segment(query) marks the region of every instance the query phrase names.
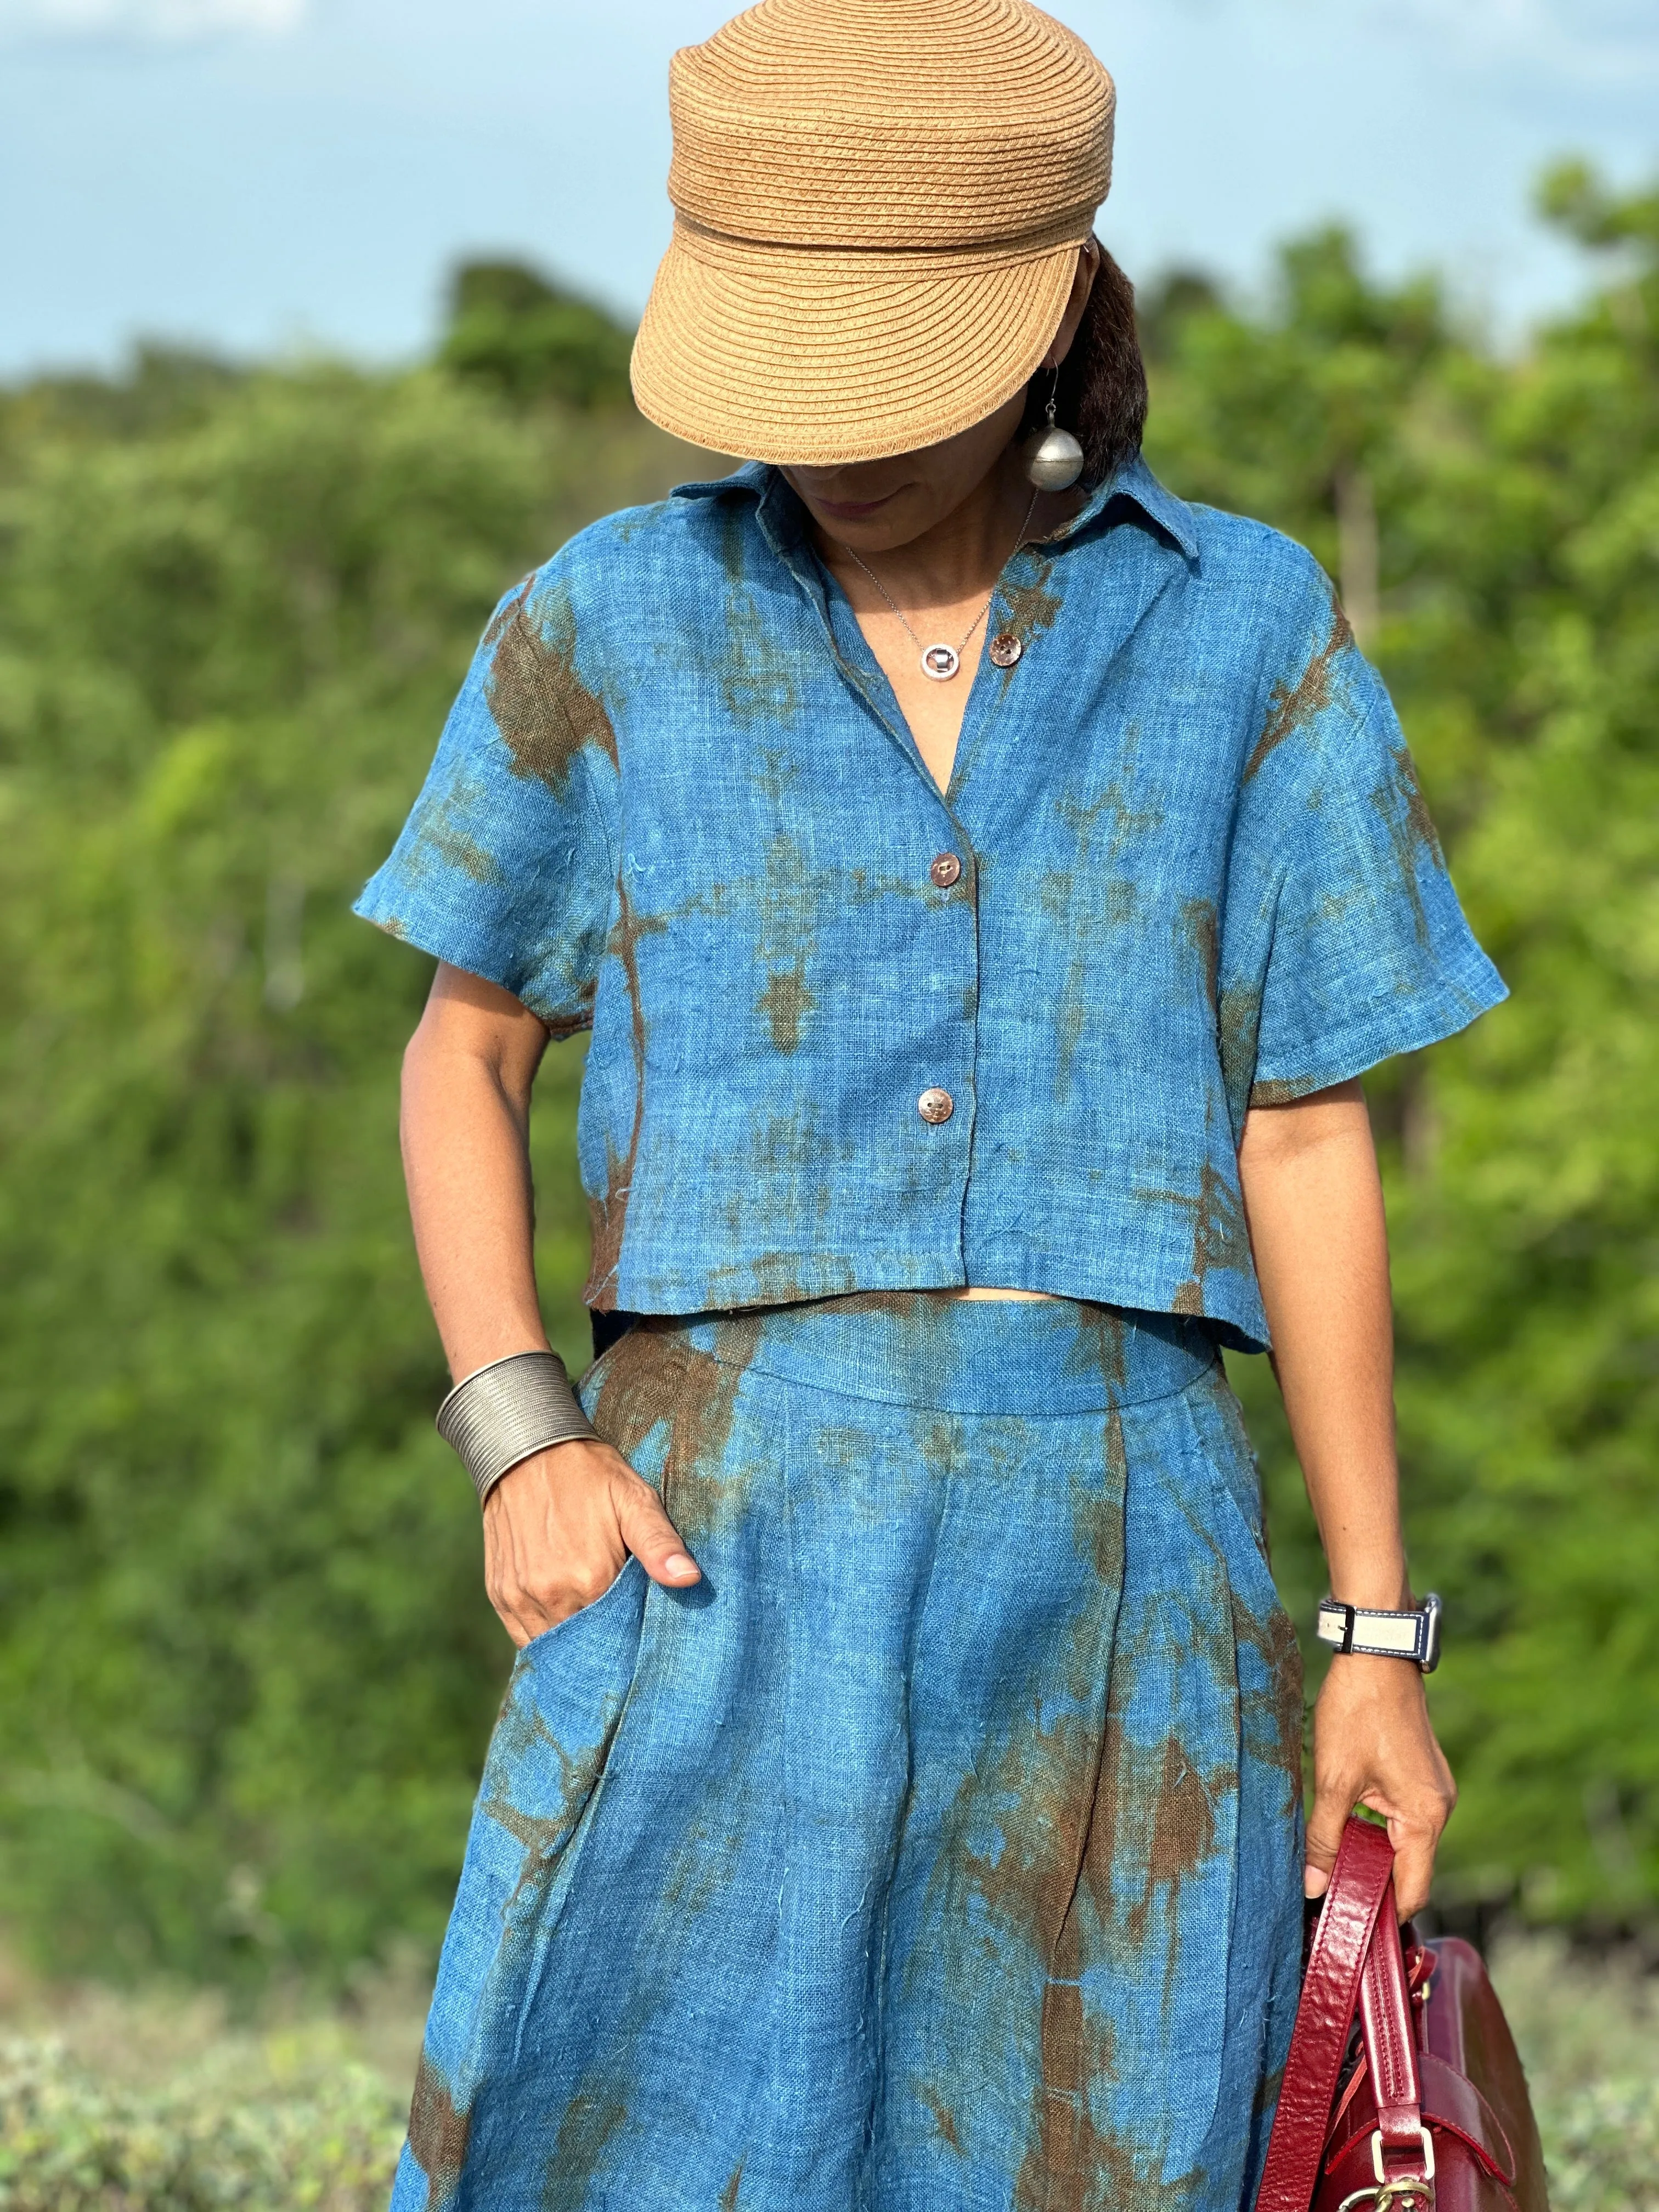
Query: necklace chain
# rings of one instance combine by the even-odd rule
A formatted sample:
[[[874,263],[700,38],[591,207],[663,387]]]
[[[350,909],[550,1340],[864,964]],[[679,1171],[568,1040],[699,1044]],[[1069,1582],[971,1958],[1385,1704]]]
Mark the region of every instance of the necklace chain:
[[[876,586],[918,650],[922,672],[933,681],[949,680],[959,672],[963,653],[988,613],[999,586],[995,585],[956,648],[943,641],[926,647],[881,580],[854,548],[836,540]],[[1013,554],[1021,550],[1041,489],[1034,492],[1024,518]]]

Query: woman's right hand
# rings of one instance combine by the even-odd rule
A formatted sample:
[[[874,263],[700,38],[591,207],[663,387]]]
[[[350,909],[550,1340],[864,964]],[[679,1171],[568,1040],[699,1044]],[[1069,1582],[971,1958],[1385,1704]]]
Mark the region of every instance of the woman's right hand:
[[[659,1495],[613,1448],[598,1441],[571,1440],[519,1462],[491,1490],[483,1510],[486,1587],[491,1603],[520,1648],[605,1594],[632,1553],[653,1580],[672,1588],[690,1588],[701,1575],[663,1508]]]

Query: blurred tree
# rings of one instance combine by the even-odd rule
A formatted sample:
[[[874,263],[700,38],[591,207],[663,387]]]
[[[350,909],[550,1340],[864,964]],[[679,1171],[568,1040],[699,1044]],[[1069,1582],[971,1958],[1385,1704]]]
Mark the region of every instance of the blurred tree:
[[[397,1063],[430,965],[350,919],[347,903],[396,832],[483,622],[501,588],[599,507],[659,491],[690,459],[635,418],[577,437],[568,417],[522,418],[433,373],[384,380],[326,368],[240,382],[204,419],[152,435],[30,444],[0,522],[0,1909],[58,1967],[161,1965],[213,1973],[349,1963],[391,1929],[435,1938],[507,1649],[481,1594],[477,1516],[429,1426],[443,1370],[411,1263],[395,1147]],[[546,1158],[540,1237],[553,1327],[580,1358],[586,1224],[570,1163],[575,1058],[550,1054],[536,1141]]]
[[[582,410],[630,404],[629,366],[633,333],[603,309],[567,293],[533,270],[514,262],[472,262],[459,266],[453,280],[448,326],[441,348],[441,360],[458,374],[488,386],[508,400],[521,404],[550,398]]]

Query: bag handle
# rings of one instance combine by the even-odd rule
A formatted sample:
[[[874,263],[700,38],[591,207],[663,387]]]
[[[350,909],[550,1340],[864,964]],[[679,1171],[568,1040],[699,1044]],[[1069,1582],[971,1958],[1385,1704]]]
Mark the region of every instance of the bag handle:
[[[1332,2105],[1380,1911],[1392,1891],[1393,1850],[1385,1831],[1355,1816],[1347,1820],[1319,1919],[1304,1982],[1255,2212],[1310,2212],[1323,2155]]]
[[[1425,2137],[1411,2002],[1401,1940],[1392,1916],[1379,1916],[1366,1956],[1360,1991],[1360,2014],[1366,2059],[1377,2108],[1379,2142],[1376,2161],[1380,2167],[1389,2151],[1428,2163],[1428,2179],[1432,2175],[1432,2152]]]

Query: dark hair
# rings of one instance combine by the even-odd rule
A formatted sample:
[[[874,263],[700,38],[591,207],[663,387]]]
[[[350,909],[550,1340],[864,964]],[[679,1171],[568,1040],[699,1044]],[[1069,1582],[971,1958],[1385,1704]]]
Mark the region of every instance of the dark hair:
[[[1092,489],[1140,451],[1148,405],[1146,377],[1137,333],[1133,286],[1097,239],[1100,257],[1098,271],[1074,340],[1057,374],[1056,422],[1074,433],[1085,450],[1082,485]],[[1043,422],[1054,372],[1040,369],[1028,388],[1022,436]]]

